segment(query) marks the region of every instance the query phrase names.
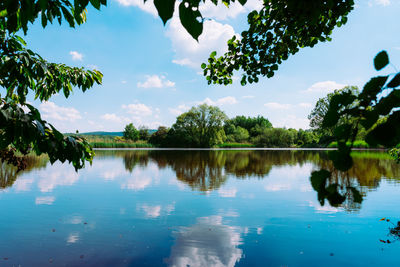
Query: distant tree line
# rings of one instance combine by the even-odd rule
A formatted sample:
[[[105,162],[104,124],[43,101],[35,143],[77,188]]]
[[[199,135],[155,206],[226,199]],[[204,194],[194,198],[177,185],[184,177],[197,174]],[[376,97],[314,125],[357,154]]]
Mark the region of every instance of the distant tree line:
[[[188,111],[178,116],[175,123],[169,128],[161,125],[158,130],[150,135],[149,129],[143,127],[138,130],[131,124],[127,124],[123,133],[125,139],[136,141],[141,140],[147,141],[151,144],[158,147],[196,147],[200,148],[213,147],[227,143],[235,143],[249,146],[266,147],[313,147],[318,146],[318,136],[311,130],[302,130],[279,128],[274,128],[269,120],[262,116],[253,117],[239,116],[229,119],[225,113],[217,107],[204,104],[193,107]]]
[[[262,116],[253,117],[237,116],[233,118],[229,118],[220,108],[204,104],[193,107],[188,111],[178,116],[175,123],[169,128],[161,126],[153,133],[147,128],[142,126],[138,130],[131,124],[126,125],[124,132],[124,138],[135,141],[142,140],[147,142],[157,147],[196,147],[201,148],[221,146],[227,146],[235,144],[239,146],[270,147],[334,147],[338,144],[335,142],[335,134],[339,130],[341,125],[350,124],[356,124],[355,119],[351,116],[343,116],[339,118],[337,125],[330,127],[323,126],[323,120],[327,115],[329,104],[335,96],[346,94],[357,96],[361,93],[356,86],[347,86],[342,89],[336,90],[324,97],[318,100],[308,117],[310,121],[310,129],[305,130],[301,129],[297,130],[292,128],[274,128],[269,120]],[[368,147],[368,144],[364,141],[367,134],[366,129],[359,123],[357,134],[353,146],[364,147]],[[349,103],[345,108],[352,108],[353,103]],[[384,117],[377,122],[385,121]]]

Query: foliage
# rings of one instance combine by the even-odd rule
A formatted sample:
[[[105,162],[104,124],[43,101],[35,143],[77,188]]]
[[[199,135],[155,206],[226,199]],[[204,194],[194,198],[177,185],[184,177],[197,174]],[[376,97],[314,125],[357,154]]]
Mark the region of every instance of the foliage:
[[[139,132],[134,126],[131,122],[130,124],[126,125],[124,130],[123,133],[123,137],[128,140],[137,141],[139,138]]]
[[[359,131],[359,125],[363,126],[367,132],[365,140],[368,145],[374,147],[378,146],[389,147],[393,147],[400,143],[400,112],[398,109],[400,106],[400,91],[398,88],[400,85],[400,73],[390,75],[373,77],[370,81],[366,83],[361,93],[357,95],[344,91],[334,96],[330,99],[329,106],[323,121],[322,127],[326,128],[335,127],[334,135],[338,144],[338,151],[332,154],[332,158],[338,169],[346,170],[352,166],[350,152]],[[374,65],[376,70],[380,70],[389,64],[389,58],[386,52],[382,51],[374,58]],[[340,124],[340,118],[350,118],[346,123]],[[352,143],[350,147],[345,144],[348,142]]]
[[[318,139],[317,135],[312,131],[310,130],[304,130],[300,129],[297,131],[296,142],[297,146],[304,147],[317,147]]]
[[[217,107],[211,106],[203,104],[196,107],[192,107],[189,111],[178,116],[175,123],[169,132],[171,143],[177,146],[196,147],[211,147],[215,145],[223,143],[226,139],[224,129],[223,130],[224,121],[227,120],[227,115]]]
[[[150,136],[149,141],[150,144],[161,147],[165,147],[168,146],[168,134],[169,130],[167,127],[163,126],[159,126],[158,130]]]
[[[201,64],[209,84],[213,83],[226,85],[232,83],[233,72],[240,69],[242,73],[241,84],[258,82],[260,76],[272,77],[280,64],[290,56],[298,52],[301,47],[312,47],[319,42],[330,41],[330,36],[334,27],[339,27],[347,22],[347,16],[354,6],[354,0],[303,1],[293,0],[265,0],[263,7],[259,12],[255,10],[249,13],[248,18],[249,29],[242,32],[240,39],[234,36],[228,41],[228,51],[222,56],[218,58],[215,51],[211,53],[207,63]]]
[[[294,144],[296,138],[296,134],[295,130],[293,131],[282,128],[267,128],[263,130],[262,134],[259,135],[253,138],[252,139],[252,143],[253,143],[258,147],[292,147]]]
[[[370,148],[369,144],[362,140],[357,140],[352,143],[351,142],[347,142],[346,144],[348,147],[352,146],[354,148]],[[336,141],[331,143],[328,146],[328,148],[338,148],[338,144]]]
[[[0,151],[18,151],[25,155],[32,150],[37,154],[48,153],[51,163],[57,160],[71,162],[76,170],[83,167],[86,160],[91,162],[94,153],[91,147],[84,139],[74,136],[65,137],[50,124],[41,119],[39,111],[26,102],[26,96],[31,90],[37,100],[46,101],[53,95],[62,92],[65,97],[69,97],[73,87],[78,87],[84,92],[96,83],[101,84],[102,74],[95,70],[89,70],[48,62],[37,54],[26,48],[26,42],[15,33],[21,30],[26,34],[28,29],[28,24],[34,22],[40,14],[42,26],[46,27],[48,22],[52,23],[53,19],[57,19],[60,25],[64,17],[71,27],[85,22],[85,9],[90,1],[79,0],[75,1],[73,6],[68,0],[35,1],[23,0],[15,0],[13,1],[1,1],[0,6],[0,85],[6,92],[0,96]],[[91,0],[91,4],[98,9],[105,4],[105,0]],[[3,157],[1,159],[20,166],[19,163],[9,157]]]
[[[139,139],[141,140],[148,141],[150,137],[149,129],[147,127],[143,126],[142,126],[140,127],[139,128]]]
[[[255,146],[254,144],[246,143],[225,143],[217,145],[218,148],[254,148]]]
[[[400,149],[398,148],[394,148],[390,150],[389,153],[392,157],[394,159],[399,163],[400,163]]]
[[[334,127],[327,128],[322,127],[323,120],[328,110],[329,104],[333,96],[340,94],[343,92],[350,92],[354,95],[358,95],[359,91],[358,87],[354,86],[347,86],[339,90],[336,90],[332,93],[326,94],[328,95],[318,100],[310,114],[307,116],[310,121],[310,127],[316,132],[321,135],[332,136],[334,132]],[[345,117],[341,118],[340,117],[340,121],[339,125],[345,122]]]
[[[236,127],[240,126],[241,127],[247,130],[249,133],[254,132],[254,127],[258,126],[262,128],[270,128],[273,126],[272,125],[268,119],[263,117],[264,116],[250,117],[240,116],[236,116],[226,122],[225,129],[226,130],[229,125],[233,125]],[[226,132],[227,134],[231,134],[227,131]]]
[[[93,142],[89,143],[95,148],[149,148],[153,147],[152,145],[146,142]]]

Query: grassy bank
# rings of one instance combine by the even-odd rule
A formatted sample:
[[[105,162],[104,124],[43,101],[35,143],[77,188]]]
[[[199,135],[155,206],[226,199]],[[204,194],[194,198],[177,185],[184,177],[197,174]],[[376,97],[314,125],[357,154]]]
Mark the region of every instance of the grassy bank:
[[[353,148],[372,148],[364,141],[362,140],[358,140],[353,143]],[[338,146],[337,142],[333,142],[328,145],[328,148],[337,148]],[[350,146],[350,142],[349,143],[348,141],[347,146]]]
[[[153,145],[148,143],[145,141],[136,141],[127,140],[119,136],[105,135],[82,135],[81,137],[85,138],[90,144],[93,148],[149,148],[154,147]]]
[[[216,146],[219,148],[252,148],[257,147],[253,144],[247,143],[224,143]]]
[[[151,148],[155,146],[145,142],[90,142],[91,146],[94,148]]]

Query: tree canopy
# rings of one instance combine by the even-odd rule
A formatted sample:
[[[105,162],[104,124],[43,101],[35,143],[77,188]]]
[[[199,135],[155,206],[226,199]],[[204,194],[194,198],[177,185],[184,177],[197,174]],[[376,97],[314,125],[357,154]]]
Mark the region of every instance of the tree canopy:
[[[71,162],[76,169],[82,168],[86,160],[91,161],[94,155],[92,148],[84,139],[74,136],[65,136],[52,126],[41,118],[39,111],[26,101],[27,94],[31,91],[36,99],[47,101],[53,95],[62,92],[67,98],[75,86],[84,92],[95,84],[101,84],[103,75],[99,71],[67,66],[62,64],[48,62],[39,55],[26,47],[27,43],[16,33],[21,30],[26,34],[28,30],[28,24],[33,22],[40,16],[43,27],[56,18],[60,24],[65,17],[71,27],[85,22],[85,8],[89,5],[88,1],[75,1],[73,6],[70,1],[62,0],[35,1],[31,0],[9,0],[0,2],[0,85],[6,92],[0,94],[0,141],[1,159],[23,168],[23,158],[15,155],[14,150],[26,154],[33,150],[37,155],[44,153],[48,154],[52,163],[57,160]],[[100,3],[105,5],[105,1],[91,1],[93,6],[100,8]]]
[[[170,132],[171,137],[174,139],[173,143],[181,143],[191,147],[211,147],[222,142],[226,139],[223,127],[224,123],[227,118],[226,114],[217,107],[204,104],[192,108],[189,111],[184,113],[177,117],[175,124],[172,125]]]
[[[139,138],[139,132],[134,126],[131,122],[130,124],[126,125],[124,130],[123,133],[123,137],[128,140],[137,141]]]

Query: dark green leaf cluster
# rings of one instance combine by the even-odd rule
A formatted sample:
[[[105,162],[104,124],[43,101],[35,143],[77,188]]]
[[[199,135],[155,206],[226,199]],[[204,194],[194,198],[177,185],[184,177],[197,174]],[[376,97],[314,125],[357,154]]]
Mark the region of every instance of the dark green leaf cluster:
[[[0,151],[16,151],[26,154],[33,150],[36,154],[48,153],[51,163],[57,160],[71,162],[76,170],[83,167],[85,160],[91,161],[94,155],[92,148],[86,140],[75,136],[65,136],[41,118],[38,110],[26,103],[26,97],[31,91],[37,100],[48,101],[52,95],[62,92],[65,97],[69,96],[74,88],[79,88],[84,92],[95,84],[101,84],[103,75],[99,71],[67,66],[63,64],[50,63],[34,52],[26,48],[26,43],[16,32],[22,30],[26,35],[29,23],[33,23],[40,15],[43,28],[55,19],[61,24],[64,18],[71,27],[82,24],[86,19],[86,8],[89,4],[89,0],[76,0],[72,3],[66,0],[6,0],[0,2],[0,87],[6,91],[0,94]],[[90,0],[91,4],[97,9],[106,4],[106,0]],[[15,164],[9,161],[10,157],[1,157],[0,159]],[[24,105],[29,111],[25,112],[23,108]]]
[[[78,87],[84,92],[96,83],[101,84],[103,74],[96,70],[86,70],[82,68],[70,67],[63,64],[49,63],[37,54],[30,50],[25,48],[25,43],[22,38],[16,35],[7,36],[6,32],[0,29],[0,52],[1,56],[0,63],[0,86],[8,90],[5,97],[12,98],[19,103],[25,103],[28,90],[32,90],[39,101],[45,101],[49,100],[51,96],[62,91],[65,97],[69,96],[74,87]]]
[[[312,47],[319,42],[330,41],[330,36],[334,27],[339,27],[347,22],[347,16],[354,6],[354,0],[303,1],[295,0],[264,0],[264,7],[259,11],[252,11],[248,16],[249,30],[242,32],[241,37],[234,36],[228,42],[228,51],[222,56],[217,58],[216,51],[212,52],[207,63],[201,64],[208,83],[221,84],[226,85],[232,83],[233,72],[239,70],[243,72],[240,84],[258,82],[260,76],[272,77],[280,64],[290,56],[298,52],[301,47]]]
[[[333,96],[330,100],[328,110],[325,115],[323,121],[323,127],[335,127],[334,135],[338,143],[338,151],[332,154],[337,168],[346,170],[352,166],[350,152],[352,145],[346,146],[347,142],[353,143],[359,131],[359,125],[363,126],[367,132],[365,140],[370,146],[375,147],[380,145],[386,147],[393,147],[400,143],[400,91],[398,87],[400,86],[400,73],[396,73],[390,75],[373,77],[365,85],[360,94],[356,95],[351,94],[351,92],[345,91]],[[382,51],[374,58],[374,65],[376,70],[380,70],[389,64],[389,58],[386,52]],[[347,117],[352,119],[340,125],[339,126],[340,118]]]
[[[180,21],[182,25],[192,37],[196,40],[198,40],[198,37],[202,34],[204,18],[199,10],[199,5],[206,0],[184,0],[179,3],[178,9]],[[162,20],[164,24],[170,19],[172,18],[175,8],[176,0],[154,0],[154,4],[158,12],[159,16]],[[222,0],[222,3],[228,7],[231,2],[235,2],[235,0]],[[238,0],[239,3],[243,5],[245,4],[247,0]],[[210,1],[216,5],[218,4],[218,0],[212,0]],[[145,3],[148,0],[144,0]]]
[[[0,149],[5,149],[10,146],[17,149],[23,154],[27,154],[32,151],[39,155],[43,153],[47,153],[52,164],[57,160],[63,162],[67,161],[72,163],[76,170],[82,168],[86,160],[91,161],[94,155],[93,151],[85,139],[74,136],[65,136],[54,128],[52,125],[41,119],[39,111],[28,103],[24,106],[30,111],[25,113],[24,109],[13,101],[6,102],[1,99],[0,110]]]
[[[101,5],[106,5],[106,0],[74,0],[73,3],[69,0],[4,0],[0,2],[0,19],[2,24],[5,25],[5,29],[10,33],[16,32],[22,29],[26,35],[28,28],[28,24],[33,22],[40,17],[41,23],[43,27],[47,26],[48,22],[52,23],[56,19],[60,25],[64,19],[68,22],[70,27],[75,27],[76,23],[78,26],[86,21],[86,9],[90,3],[95,9],[100,9]]]

